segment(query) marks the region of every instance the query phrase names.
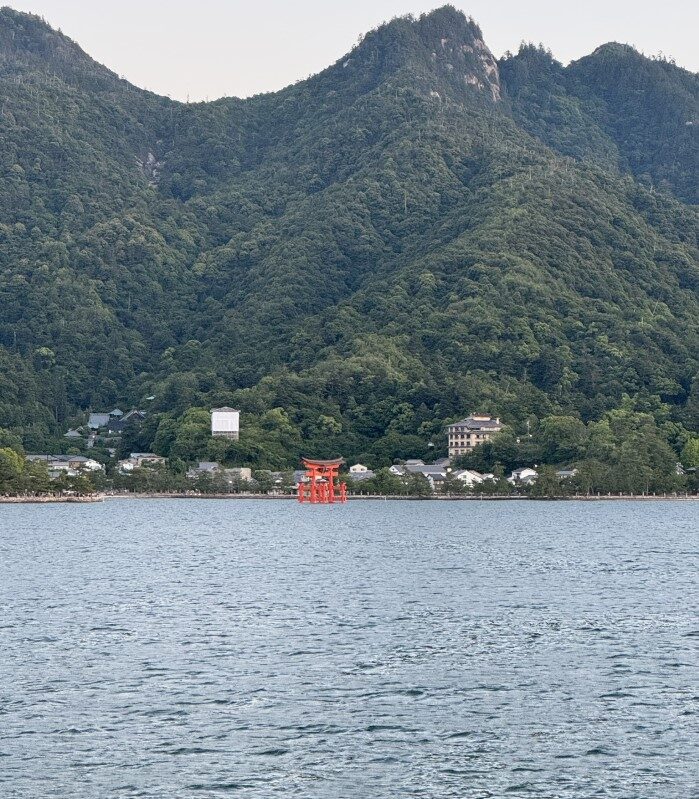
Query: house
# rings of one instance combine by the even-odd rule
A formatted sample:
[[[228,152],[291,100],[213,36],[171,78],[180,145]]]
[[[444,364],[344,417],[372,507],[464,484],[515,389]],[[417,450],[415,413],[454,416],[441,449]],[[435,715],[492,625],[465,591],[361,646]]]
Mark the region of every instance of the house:
[[[46,463],[51,477],[55,479],[61,475],[74,476],[86,471],[91,472],[100,471],[104,469],[103,465],[95,460],[84,456],[76,455],[42,455],[27,455],[26,459],[31,462],[42,462]]]
[[[236,480],[251,482],[253,478],[252,475],[252,469],[249,467],[236,467],[232,468],[224,469],[224,475],[229,481]],[[273,478],[275,474],[281,474],[281,479],[283,482],[283,473],[273,473]]]
[[[352,481],[358,482],[371,479],[375,476],[375,472],[365,467],[360,471],[352,471],[351,467],[349,476]]]
[[[223,407],[211,410],[211,433],[213,437],[220,437],[235,440],[239,440],[240,412],[230,407]]]
[[[503,427],[499,418],[483,414],[474,414],[447,427],[448,440],[448,452],[450,458],[457,458],[472,451],[476,447],[486,442],[495,434],[501,431]]]
[[[70,429],[63,436],[70,439],[79,439],[83,438],[83,437],[79,430],[74,429]]]
[[[578,470],[576,467],[571,469],[564,469],[556,471],[556,475],[560,480],[569,479],[574,477],[578,474]]]
[[[146,417],[146,412],[134,408],[129,411],[120,418],[124,422],[138,422],[143,421]]]
[[[539,476],[535,469],[528,467],[522,467],[513,471],[507,481],[514,485],[529,485],[534,482]]]
[[[116,408],[109,412],[110,417],[117,419],[122,417],[124,416],[123,412],[120,409]]]
[[[389,472],[397,476],[404,476],[410,473],[416,473],[425,466],[424,461],[419,459],[410,459],[401,464],[395,464],[389,468]]]
[[[402,464],[397,464],[389,468],[389,471],[396,476],[405,477],[413,475],[421,475],[427,479],[432,489],[437,485],[441,483],[447,478],[448,466],[437,464],[425,464],[422,460],[416,459],[411,459]]]
[[[426,477],[442,476],[442,478],[446,477],[447,471],[445,467],[432,464],[422,464],[422,465],[406,463],[405,467],[407,474],[421,474]]]
[[[473,470],[458,470],[452,473],[452,477],[457,480],[470,487],[483,483],[485,479],[483,475]]]
[[[131,453],[129,458],[135,461],[138,467],[140,467],[146,464],[155,465],[166,463],[166,458],[152,453]]]
[[[118,462],[117,467],[120,472],[125,473],[131,472],[137,468],[141,468],[145,465],[158,465],[166,463],[166,458],[150,453],[131,453],[129,457]]]
[[[293,473],[293,484],[297,489],[300,484],[309,482],[309,479],[306,474],[306,470],[295,470]]]
[[[350,474],[354,475],[366,472],[370,470],[365,466],[359,463],[352,466],[350,466],[349,470]]]
[[[133,409],[128,412],[119,416],[112,416],[107,426],[110,434],[120,435],[128,428],[134,425],[139,424],[146,418],[146,413],[137,409]]]
[[[187,471],[186,476],[190,479],[195,479],[204,475],[212,476],[221,472],[221,466],[215,462],[199,462],[197,467],[195,467]]]
[[[406,469],[409,475],[421,475],[426,478],[432,490],[439,487],[447,478],[447,468],[433,464],[429,465],[425,464],[421,466],[416,464],[410,464],[406,463]]]
[[[77,469],[81,469],[89,471],[100,471],[104,469],[103,465],[96,460],[85,456],[59,456],[63,462],[64,458],[69,464],[71,468]]]

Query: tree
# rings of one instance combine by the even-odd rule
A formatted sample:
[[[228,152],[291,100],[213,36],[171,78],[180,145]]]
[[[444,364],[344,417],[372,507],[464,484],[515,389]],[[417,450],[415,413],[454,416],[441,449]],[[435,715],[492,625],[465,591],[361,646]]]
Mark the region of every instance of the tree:
[[[380,495],[398,495],[405,492],[404,480],[390,472],[389,468],[382,468],[377,471],[373,478],[356,483],[354,487],[355,492],[359,487],[363,493],[370,493]]]
[[[24,469],[24,461],[21,455],[20,455],[12,449],[5,447],[0,450],[0,490],[4,493],[8,493],[17,489],[21,477]]]
[[[432,495],[433,493],[431,486],[428,480],[424,475],[417,473],[408,476],[405,481],[407,492],[410,496],[425,497]]]
[[[266,494],[270,492],[274,487],[274,481],[271,472],[264,470],[258,470],[253,472],[253,478],[257,486],[259,493]]]
[[[43,494],[51,493],[52,488],[52,482],[48,470],[47,464],[43,462],[26,461],[20,483],[22,490],[28,493]]]
[[[538,478],[530,485],[528,494],[532,497],[556,497],[564,495],[565,491],[553,467],[549,466],[544,466],[540,469]]]
[[[0,428],[0,448],[9,448],[20,454],[24,454],[24,450],[21,437],[15,433],[14,433],[9,430]]]
[[[699,468],[699,436],[696,436],[689,439],[682,449],[680,460],[682,464],[685,468]]]
[[[201,457],[206,451],[211,438],[211,418],[208,410],[201,408],[189,408],[178,421],[176,435],[170,449],[172,454],[185,460],[192,461]]]
[[[568,463],[576,461],[584,454],[587,437],[587,429],[581,420],[571,416],[549,416],[541,421],[537,434],[537,438],[541,448],[541,460],[550,463]]]

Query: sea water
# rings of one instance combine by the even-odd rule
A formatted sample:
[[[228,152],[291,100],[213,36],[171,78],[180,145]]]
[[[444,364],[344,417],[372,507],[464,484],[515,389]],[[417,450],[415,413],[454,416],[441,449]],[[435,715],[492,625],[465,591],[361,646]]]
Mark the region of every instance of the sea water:
[[[0,795],[5,799],[150,797],[160,799],[211,797],[592,797],[686,799],[699,794],[699,721],[698,504],[691,502],[356,502],[334,507],[299,506],[295,501],[114,500],[96,505],[0,506]]]

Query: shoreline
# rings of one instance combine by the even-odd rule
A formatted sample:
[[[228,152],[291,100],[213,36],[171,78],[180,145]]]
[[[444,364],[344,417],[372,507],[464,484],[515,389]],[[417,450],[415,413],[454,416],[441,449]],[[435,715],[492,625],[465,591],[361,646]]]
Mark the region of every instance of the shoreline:
[[[503,495],[441,495],[419,496],[391,495],[348,495],[347,502],[378,500],[391,501],[440,501],[444,502],[477,501],[499,502],[508,501],[545,501],[549,502],[562,501],[684,501],[699,500],[699,495],[686,495],[601,495],[597,496],[575,495],[555,497],[538,497]],[[133,494],[105,495],[103,499],[179,499],[224,500],[242,500],[299,501],[295,495],[229,494],[194,495],[186,494],[154,494]],[[303,505],[312,504],[307,501]]]
[[[385,495],[362,495],[348,496],[348,502],[377,500],[390,501],[427,501],[458,502],[462,501],[511,502],[533,501],[560,502],[580,501],[584,502],[633,501],[653,502],[660,501],[699,501],[699,494],[672,495],[609,495],[576,495],[552,497],[539,497],[500,495],[444,495],[424,496]],[[90,504],[99,503],[109,500],[152,500],[157,499],[180,500],[256,500],[279,501],[297,501],[297,497],[293,495],[239,494],[211,494],[157,493],[135,494],[100,494],[85,496],[0,496],[0,504]]]
[[[81,504],[92,504],[104,501],[104,495],[77,496],[65,496],[46,495],[44,496],[0,496],[0,504],[62,504],[66,503]]]

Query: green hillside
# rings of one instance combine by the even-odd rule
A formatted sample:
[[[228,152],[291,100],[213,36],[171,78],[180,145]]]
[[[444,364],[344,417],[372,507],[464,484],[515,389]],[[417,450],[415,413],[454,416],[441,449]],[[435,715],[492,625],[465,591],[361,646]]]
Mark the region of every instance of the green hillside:
[[[441,450],[445,422],[476,409],[497,413],[514,429],[550,415],[572,415],[590,423],[619,407],[652,413],[678,452],[699,424],[699,268],[697,264],[696,151],[690,121],[697,118],[697,76],[611,45],[565,69],[533,47],[496,64],[477,25],[448,6],[418,19],[400,18],[370,33],[351,53],[320,74],[272,95],[182,105],[137,89],[90,60],[77,46],[36,17],[0,10],[0,308],[0,427],[22,437],[28,451],[60,446],[60,435],[88,409],[148,404],[149,417],[134,446],[189,458],[204,454],[264,466],[294,465],[300,451],[361,457],[377,465]],[[244,432],[241,443],[213,452],[204,436],[205,408],[227,404],[242,408]]]
[[[699,199],[697,164],[699,149],[699,81],[696,76],[668,61],[647,59],[627,45],[610,43],[565,68],[540,46],[523,45],[517,55],[505,58],[499,67],[512,104],[514,117],[525,129],[562,154],[597,163],[603,167],[632,173],[647,188],[671,192],[684,201],[696,204]]]

